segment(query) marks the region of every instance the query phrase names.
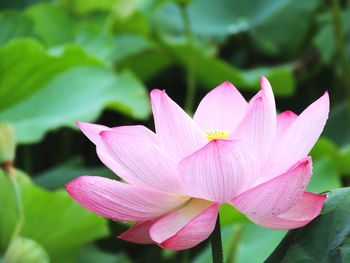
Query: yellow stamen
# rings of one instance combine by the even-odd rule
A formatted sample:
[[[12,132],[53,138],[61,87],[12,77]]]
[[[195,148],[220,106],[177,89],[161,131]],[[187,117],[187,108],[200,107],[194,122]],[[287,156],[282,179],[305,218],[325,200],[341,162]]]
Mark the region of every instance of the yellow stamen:
[[[206,131],[207,139],[211,141],[212,140],[221,139],[225,139],[229,137],[230,133],[228,131],[224,130],[209,130],[211,131]]]

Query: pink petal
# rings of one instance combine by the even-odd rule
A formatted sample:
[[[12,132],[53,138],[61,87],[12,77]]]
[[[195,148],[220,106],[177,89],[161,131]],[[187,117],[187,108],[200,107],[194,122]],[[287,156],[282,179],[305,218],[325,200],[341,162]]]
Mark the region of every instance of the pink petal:
[[[256,171],[254,168],[254,157],[250,155],[248,151],[238,141],[222,140],[214,140],[198,151],[181,161],[178,168],[179,174],[179,180],[183,191],[190,196],[210,200],[221,203],[230,200],[233,196],[246,187],[253,184],[256,177]]]
[[[239,123],[243,117],[246,111],[247,103],[243,97],[237,89],[229,82],[225,82],[221,84],[221,85],[214,89],[205,96],[200,103],[194,115],[194,121],[205,131],[216,130],[220,130],[233,131]]]
[[[298,228],[304,226],[309,223],[318,216],[322,209],[324,202],[326,198],[326,195],[322,195],[306,192],[305,192],[303,196],[296,204],[296,205],[286,212],[277,216],[259,217],[249,217],[253,222],[264,227],[274,229],[293,229]]]
[[[292,207],[302,196],[311,177],[312,171],[312,167],[311,158],[307,157],[299,162],[288,171],[285,173],[269,181],[259,185],[243,193],[232,199],[232,203],[234,207],[248,216],[259,217],[274,216],[283,213]]]
[[[295,120],[298,116],[299,115],[297,115],[291,111],[288,110],[281,113],[277,116],[277,125],[276,140],[274,141],[278,142],[278,141]]]
[[[81,130],[96,146],[102,144],[102,142],[99,135],[100,132],[105,130],[109,130],[110,128],[106,126],[91,123],[81,122],[77,121],[76,123]]]
[[[207,141],[205,134],[195,122],[173,101],[168,97],[164,91],[156,90],[152,90],[151,94],[152,108],[154,117],[156,132],[160,139],[162,147],[178,161],[180,160],[202,147]]]
[[[232,138],[240,140],[254,149],[255,149],[260,157],[260,161],[263,162],[271,148],[276,134],[276,108],[272,90],[270,85],[266,79],[262,77],[261,82],[262,88],[252,99],[249,103],[246,115],[235,132],[231,137]]]
[[[117,237],[126,241],[135,243],[140,244],[150,244],[154,243],[150,236],[150,229],[152,225],[153,225],[155,221],[153,220],[148,220],[150,221],[139,222],[134,225]]]
[[[101,177],[91,176],[81,176],[66,184],[66,189],[73,199],[82,206],[101,216],[115,220],[130,221],[143,221],[153,219],[158,217],[175,209],[182,204],[188,199],[183,197],[178,197],[174,195],[162,192],[155,191],[134,186],[117,181]]]
[[[109,130],[110,128],[106,126],[89,123],[79,122],[77,122],[77,124],[81,130],[96,146],[97,155],[98,155],[103,164],[104,164],[111,170],[119,176],[122,177],[125,173],[124,169],[111,157],[105,147],[99,134],[101,132],[105,130]]]
[[[282,136],[277,145],[272,150],[271,154],[268,159],[270,161],[266,163],[265,172],[265,179],[267,180],[285,171],[294,163],[298,160],[306,156],[310,151],[322,132],[328,117],[329,109],[329,97],[327,91],[323,96],[312,104],[298,116],[287,130]]]
[[[160,246],[167,249],[175,250],[179,250],[191,248],[208,238],[214,229],[218,213],[219,205],[200,199],[192,199],[190,203],[185,207],[171,213],[156,221],[150,231],[151,238]]]
[[[135,185],[142,186],[164,191],[179,192],[180,190],[178,183],[177,172],[177,164],[175,160],[166,153],[157,145],[153,141],[142,135],[133,133],[133,129],[129,130],[124,128],[120,129],[116,128],[112,130],[102,132],[101,136],[108,152],[114,159],[127,173],[123,178],[131,184]]]

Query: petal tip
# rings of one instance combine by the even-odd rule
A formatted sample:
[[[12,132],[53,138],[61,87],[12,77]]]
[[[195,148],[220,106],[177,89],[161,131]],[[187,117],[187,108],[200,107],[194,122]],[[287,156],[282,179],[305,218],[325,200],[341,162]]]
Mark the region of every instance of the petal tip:
[[[80,180],[83,179],[84,176],[80,176],[76,178],[69,182],[65,184],[65,188],[66,190],[69,194],[69,195],[73,197],[74,196],[77,189],[79,189],[80,185]]]
[[[297,117],[297,113],[296,115],[293,111],[290,110],[286,110],[284,111],[280,114],[285,115],[289,117]]]
[[[163,96],[165,94],[165,90],[155,89],[154,89],[150,91],[150,95],[152,99],[153,98],[159,96]]]

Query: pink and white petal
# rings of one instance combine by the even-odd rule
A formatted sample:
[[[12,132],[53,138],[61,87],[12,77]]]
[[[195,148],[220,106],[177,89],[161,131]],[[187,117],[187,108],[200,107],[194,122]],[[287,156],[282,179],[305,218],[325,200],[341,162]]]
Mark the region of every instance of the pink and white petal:
[[[282,136],[285,132],[292,124],[298,116],[293,112],[289,110],[288,110],[278,114],[277,119],[277,129],[275,142],[279,142],[278,141]]]
[[[135,243],[140,244],[150,244],[154,243],[150,236],[150,230],[151,226],[155,223],[155,220],[150,220],[148,221],[138,222],[120,235],[117,237],[126,241]]]
[[[90,123],[83,122],[77,121],[76,123],[80,129],[88,139],[92,141],[96,146],[98,145],[102,145],[103,147],[103,144],[99,135],[99,133],[105,130],[109,130],[110,128],[106,126]]]
[[[91,211],[101,216],[115,220],[130,221],[140,221],[151,220],[176,209],[189,199],[166,193],[147,189],[126,184],[118,181],[96,176],[81,176],[66,184],[66,190],[77,203]]]
[[[246,115],[236,130],[231,137],[231,138],[240,140],[254,149],[255,149],[260,157],[260,161],[264,162],[267,154],[271,149],[276,133],[276,109],[272,91],[271,88],[266,79],[262,79],[262,90],[255,95],[249,103]]]
[[[271,105],[275,108],[275,100],[273,92],[271,85],[267,79],[263,75],[260,79],[261,90],[262,90],[267,99]]]
[[[233,131],[242,119],[246,111],[247,106],[247,102],[237,89],[229,82],[225,82],[211,91],[203,98],[198,107],[195,113],[193,118],[196,123],[205,131],[218,130]]]
[[[105,130],[109,130],[110,128],[106,126],[90,123],[81,122],[77,122],[77,124],[82,132],[96,145],[96,150],[97,154],[102,162],[103,163],[110,169],[119,176],[122,177],[122,175],[126,173],[125,172],[119,165],[119,164],[114,161],[108,153],[108,152],[105,147],[99,134],[101,132]]]
[[[102,139],[109,154],[123,169],[127,171],[123,179],[131,184],[155,189],[168,192],[180,192],[177,175],[177,165],[176,161],[157,145],[143,136],[132,133],[125,129],[118,129],[117,128],[107,131],[103,131],[101,134]]]
[[[192,248],[209,237],[214,229],[219,209],[219,205],[205,200],[197,199],[192,199],[188,205],[161,218],[154,223],[150,230],[150,236],[157,244],[163,248],[173,250],[179,250]]]
[[[128,126],[123,126],[112,128],[105,126],[91,123],[77,122],[77,124],[81,130],[96,146],[96,150],[97,154],[102,162],[110,169],[116,174],[123,179],[127,181],[130,176],[128,171],[126,170],[117,162],[106,148],[101,138],[100,133],[104,131],[115,130],[126,133],[130,134],[132,136],[143,138],[144,140],[148,140],[158,145],[158,142],[155,134],[151,131],[145,127],[140,125]]]
[[[298,116],[287,130],[282,136],[276,146],[272,150],[268,159],[265,169],[267,177],[266,180],[274,177],[279,174],[283,173],[289,167],[298,160],[306,156],[310,151],[316,142],[322,132],[328,117],[329,109],[329,97],[327,91],[323,96],[313,103]]]
[[[174,101],[170,99],[164,91],[155,89],[151,91],[151,100],[156,132],[159,137],[162,148],[178,161],[182,159],[202,147],[207,141],[205,134],[198,125],[194,122],[192,118],[185,113]]]
[[[312,167],[311,158],[307,157],[296,164],[285,173],[267,182],[261,184],[233,198],[231,202],[235,208],[248,216],[258,217],[275,216],[288,210],[295,205],[295,204],[302,196],[307,186],[312,174]]]
[[[253,185],[256,179],[256,170],[254,166],[254,158],[240,142],[227,140],[213,140],[204,147],[181,161],[178,167],[179,175],[179,180],[182,190],[188,195],[194,197],[201,198],[221,203],[229,201],[235,195],[247,187]]]
[[[277,216],[261,217],[249,217],[253,222],[261,226],[272,229],[293,229],[301,227],[306,225],[318,216],[321,211],[327,195],[314,194],[314,193],[305,192],[302,198],[298,201],[296,205],[289,210],[284,213]]]

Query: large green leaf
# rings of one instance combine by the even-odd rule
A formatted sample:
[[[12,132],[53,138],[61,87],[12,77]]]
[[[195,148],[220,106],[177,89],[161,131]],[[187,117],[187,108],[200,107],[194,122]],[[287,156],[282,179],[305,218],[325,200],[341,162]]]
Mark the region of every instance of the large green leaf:
[[[101,176],[116,179],[116,175],[107,168],[102,166],[100,167],[87,167],[83,165],[83,160],[78,157],[70,160],[62,164],[43,172],[39,174],[34,177],[34,182],[43,187],[47,189],[53,189],[61,187],[64,187],[65,184],[77,177],[82,175],[86,175]]]
[[[33,40],[28,39],[26,40],[17,40],[12,42],[0,49],[0,97],[2,102],[0,105],[0,112],[30,96],[44,87],[47,82],[58,74],[75,66],[84,65],[99,65],[100,63],[95,59],[85,54],[82,49],[75,45],[68,45],[60,56],[55,56],[48,54],[38,42]]]
[[[33,28],[32,21],[21,13],[17,11],[9,10],[0,13],[0,46],[1,46],[5,44],[11,40],[16,38],[30,36],[33,32]]]
[[[108,253],[100,250],[94,246],[90,245],[81,248],[79,255],[78,261],[76,262],[81,263],[95,263],[99,262],[104,263],[128,263],[132,262],[127,258],[127,256],[121,253],[115,254]]]
[[[268,0],[260,1],[250,0],[246,1],[234,0],[221,0],[217,1],[205,0],[197,0],[190,3],[189,7],[190,21],[194,32],[202,36],[209,36],[221,39],[243,32],[249,33],[252,37],[255,43],[266,52],[275,54],[284,52],[288,49],[292,50],[300,46],[310,28],[311,15],[316,8],[319,0],[312,0],[296,3],[292,0]],[[165,32],[169,32],[169,28],[176,32],[183,32],[183,25],[178,7],[173,4],[167,4],[159,12],[160,21],[156,22],[159,26],[165,28]]]
[[[307,262],[349,262],[350,258],[350,215],[349,211],[350,203],[350,188],[341,188],[333,191],[329,193],[324,207],[319,217],[308,225],[302,228],[290,231],[275,250],[266,261],[268,263],[292,263],[296,262],[300,263]]]
[[[77,46],[69,46],[62,55],[53,56],[45,52],[36,41],[25,40],[11,43],[0,51],[0,69],[4,69],[5,74],[0,76],[0,97],[3,102],[0,106],[0,120],[9,122],[15,127],[19,143],[28,143],[38,141],[48,131],[63,126],[74,127],[77,120],[92,121],[97,118],[105,106],[136,118],[146,118],[149,113],[148,97],[142,83],[133,75],[126,71],[118,75],[100,65],[100,63],[88,56]]]
[[[49,46],[65,43],[73,38],[74,28],[74,20],[65,9],[57,5],[52,4],[48,3],[38,3],[40,4],[31,5],[24,13],[33,20],[35,34]]]
[[[108,233],[107,221],[91,213],[77,205],[64,190],[49,192],[36,186],[28,179],[26,175],[17,172],[17,177],[20,181],[20,188],[24,210],[25,223],[21,232],[21,236],[32,239],[43,247],[47,252],[52,262],[74,262],[74,258],[77,254],[80,246],[93,240],[106,236]],[[16,208],[13,201],[7,202],[13,199],[14,194],[11,190],[12,188],[5,174],[1,171],[0,176],[0,181],[1,197],[6,197],[0,199],[0,213],[1,217],[0,232],[2,251],[9,245],[9,236],[12,232],[17,219]],[[2,190],[4,189],[6,194]]]
[[[225,81],[230,81],[240,88],[251,90],[259,90],[260,88],[259,79],[261,75],[265,75],[270,81],[276,95],[285,96],[291,95],[295,88],[295,82],[291,67],[287,65],[272,67],[255,68],[248,70],[244,70],[237,68],[218,58],[206,54],[202,49],[196,48],[189,49],[187,45],[181,44],[170,44],[171,49],[182,64],[187,67],[190,63],[194,63],[196,75],[200,82],[207,87],[212,88]]]

